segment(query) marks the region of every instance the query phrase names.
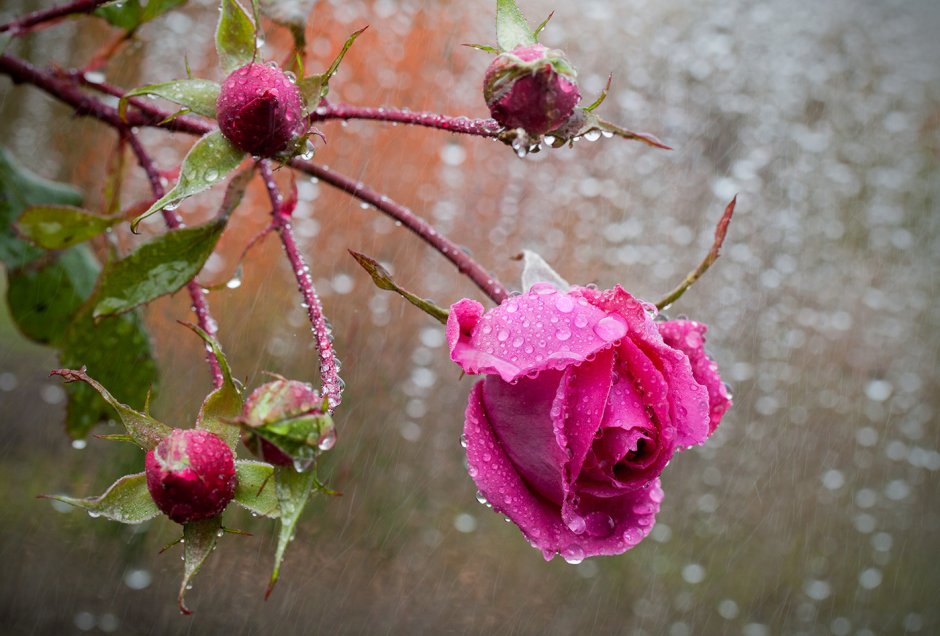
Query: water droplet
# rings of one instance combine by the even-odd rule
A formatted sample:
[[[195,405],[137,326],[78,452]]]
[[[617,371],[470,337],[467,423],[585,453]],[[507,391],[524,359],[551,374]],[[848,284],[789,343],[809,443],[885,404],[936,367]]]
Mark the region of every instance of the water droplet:
[[[575,514],[566,522],[567,527],[575,534],[583,534],[586,528],[586,523],[584,518],[579,515]]]
[[[589,131],[584,134],[584,139],[591,142],[596,141],[601,138],[601,131],[595,129]]]
[[[562,341],[567,341],[571,337],[572,333],[568,328],[563,326],[557,331],[555,335],[557,340]]]
[[[594,333],[601,339],[609,342],[621,339],[625,336],[628,330],[625,320],[617,315],[608,315],[600,320],[593,328]]]
[[[579,564],[584,560],[585,556],[584,550],[580,546],[575,544],[565,549],[561,554],[565,561],[570,564],[575,565]]]
[[[76,439],[71,442],[72,449],[81,450],[87,447],[87,441],[83,439]]]
[[[461,434],[459,440],[460,446],[464,448],[467,448],[468,443],[467,438],[465,434]]]
[[[335,444],[336,440],[336,436],[335,429],[329,429],[320,439],[318,445],[319,450],[323,451],[327,451],[333,448]]]
[[[510,335],[508,331],[504,329],[500,329],[497,334],[497,338],[500,342],[504,342],[508,339]]]
[[[575,301],[570,296],[563,294],[559,294],[555,301],[555,306],[558,311],[564,313],[569,313],[575,309]]]

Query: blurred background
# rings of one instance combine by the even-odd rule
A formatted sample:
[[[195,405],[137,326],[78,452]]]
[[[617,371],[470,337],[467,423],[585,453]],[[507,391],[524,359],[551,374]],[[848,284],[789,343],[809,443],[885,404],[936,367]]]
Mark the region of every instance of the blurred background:
[[[613,88],[599,114],[626,127],[654,133],[676,148],[669,152],[608,138],[519,158],[503,144],[431,130],[370,122],[326,123],[316,159],[403,202],[469,250],[507,284],[518,287],[519,264],[509,258],[526,248],[538,251],[570,282],[622,286],[652,301],[673,287],[706,253],[723,206],[739,192],[738,209],[719,262],[670,310],[710,324],[709,345],[736,402],[709,443],[676,457],[662,477],[666,497],[653,534],[629,553],[571,564],[544,561],[513,526],[477,502],[458,441],[470,379],[449,362],[442,327],[395,296],[376,289],[345,251],[353,248],[383,261],[401,284],[444,305],[480,292],[441,257],[380,213],[307,178],[300,178],[296,227],[334,329],[347,389],[337,420],[339,437],[321,472],[342,497],[317,496],[307,510],[271,600],[262,600],[274,550],[273,524],[232,509],[225,524],[252,531],[253,537],[226,536],[187,596],[194,616],[178,615],[179,551],[157,552],[177,536],[177,526],[162,518],[138,527],[110,523],[35,497],[38,493],[100,494],[118,475],[142,470],[139,451],[93,439],[76,449],[63,432],[64,390],[48,371],[58,365],[53,351],[25,341],[0,309],[0,473],[0,623],[7,634],[208,634],[373,633],[869,635],[939,633],[940,410],[940,248],[940,4],[927,0],[758,1],[522,0],[521,7],[533,25],[556,10],[541,40],[567,51],[590,103],[613,72]],[[324,69],[349,33],[369,23],[331,84],[333,101],[484,117],[480,83],[490,56],[460,44],[493,42],[493,1],[320,0],[309,23],[310,69]],[[316,355],[291,273],[275,239],[250,253],[238,286],[208,296],[235,373],[252,387],[266,380],[265,370],[315,381]],[[111,130],[72,114],[37,90],[0,79],[0,139],[34,171],[81,187],[90,208],[100,202],[105,160],[116,142]],[[104,72],[110,82],[129,87],[184,76],[186,58],[196,76],[219,79],[212,41],[217,12],[213,2],[194,1],[146,27]],[[152,412],[174,426],[190,426],[210,383],[198,340],[175,322],[189,317],[187,297],[156,301],[145,311],[163,379]],[[36,62],[80,67],[114,33],[103,23],[86,17],[19,40],[8,51]],[[205,284],[227,281],[246,242],[266,224],[269,209],[261,191],[251,190],[200,278]],[[161,167],[173,168],[193,141],[184,135],[141,131]],[[191,224],[211,215],[221,193],[209,192],[180,207]],[[290,41],[283,29],[267,24],[264,57],[283,60]],[[147,198],[146,184],[135,167],[124,192],[127,203]],[[9,0],[0,11],[4,19],[40,4]]]

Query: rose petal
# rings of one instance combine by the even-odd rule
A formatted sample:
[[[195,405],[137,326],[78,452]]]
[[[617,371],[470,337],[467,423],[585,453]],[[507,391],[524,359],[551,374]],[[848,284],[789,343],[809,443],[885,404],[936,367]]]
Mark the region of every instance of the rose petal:
[[[582,497],[581,508],[586,516],[585,531],[579,535],[572,532],[563,524],[558,505],[547,500],[530,488],[515,469],[489,421],[483,403],[484,379],[474,386],[469,398],[464,431],[467,441],[467,456],[470,474],[479,489],[496,511],[505,515],[517,525],[532,545],[540,550],[548,561],[558,552],[572,562],[591,556],[620,554],[637,544],[651,529],[663,495],[657,479],[649,488],[629,492],[619,498],[597,499],[588,496]]]
[[[706,353],[704,347],[707,326],[700,322],[685,320],[675,320],[657,323],[660,332],[666,344],[685,353],[690,360],[693,375],[697,381],[707,389],[709,400],[709,435],[716,429],[721,419],[732,403],[730,392],[722,381],[715,363]]]
[[[520,476],[543,497],[559,505],[562,501],[563,490],[562,479],[563,467],[568,458],[557,439],[553,424],[553,405],[563,372],[559,371],[546,371],[533,379],[525,378],[511,385],[495,376],[487,376],[482,382],[482,401],[488,421]]]
[[[662,377],[667,379],[667,390],[665,404],[677,433],[676,443],[682,446],[701,444],[709,435],[708,391],[694,377],[688,356],[665,343],[655,322],[645,309],[643,303],[618,286],[610,290],[599,291],[586,288],[577,288],[577,293],[583,294],[594,305],[606,312],[619,314],[625,318],[630,330],[630,339],[641,349],[642,355],[654,364]],[[667,420],[661,411],[663,404],[658,394],[653,394],[658,403],[653,405],[661,422]],[[651,378],[641,363],[638,372]],[[641,358],[637,356],[633,358],[635,365]]]
[[[452,359],[467,373],[499,374],[504,381],[510,382],[527,375],[532,376],[547,369],[561,369],[584,361],[591,355],[609,347],[626,333],[626,327],[619,316],[606,314],[580,297],[560,292],[548,283],[538,283],[527,294],[511,297],[492,310],[483,314],[481,306],[473,301],[462,300],[452,307],[447,330]]]

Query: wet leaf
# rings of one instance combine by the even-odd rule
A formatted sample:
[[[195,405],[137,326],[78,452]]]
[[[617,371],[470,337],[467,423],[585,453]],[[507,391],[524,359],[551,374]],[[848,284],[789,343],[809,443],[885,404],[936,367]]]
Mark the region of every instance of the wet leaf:
[[[537,40],[539,36],[544,29],[552,18],[554,14],[554,11],[551,11],[547,17],[537,26],[533,33],[534,38]]]
[[[220,67],[225,75],[251,62],[255,58],[256,50],[256,39],[255,26],[250,16],[236,0],[222,0],[220,18],[216,33],[216,49],[219,57]]]
[[[322,450],[329,450],[335,441],[335,424],[327,411],[328,405],[324,404],[320,413],[312,412],[296,414],[289,414],[279,419],[267,421],[256,427],[249,426],[243,423],[245,429],[266,440],[290,457],[298,469],[305,469],[310,466]]]
[[[278,540],[273,571],[265,597],[270,595],[279,577],[279,573],[286,548],[294,535],[297,523],[310,496],[317,479],[314,471],[298,472],[289,467],[278,467],[275,471],[275,484],[277,496],[280,507],[280,518],[278,526]]]
[[[220,516],[209,519],[187,523],[183,527],[184,555],[184,574],[178,596],[178,605],[181,612],[188,615],[192,613],[185,604],[184,599],[185,594],[193,579],[212,552],[217,540],[221,527]]]
[[[141,25],[152,20],[175,7],[183,4],[186,0],[150,0],[143,6],[139,0],[124,0],[120,2],[110,3],[97,9],[94,14],[104,19],[112,25],[132,32]]]
[[[109,158],[107,172],[103,189],[103,196],[105,203],[104,214],[109,217],[118,215],[121,209],[121,192],[125,171],[125,156],[126,158],[124,138],[121,138],[114,151]]]
[[[84,302],[91,293],[100,268],[87,248],[80,246],[10,271],[8,275],[7,299],[11,315],[21,333],[28,338],[42,344],[58,345],[64,340],[67,329]]]
[[[145,95],[154,95],[181,105],[191,112],[210,118],[216,118],[216,104],[220,90],[219,84],[208,80],[200,79],[183,79],[140,87],[127,92],[120,100],[118,109],[120,117],[124,120],[129,98]]]
[[[54,182],[41,177],[19,164],[15,157],[4,148],[0,147],[0,260],[9,268],[15,268],[39,257],[43,252],[17,235],[13,227],[15,221],[28,206],[41,204],[60,204],[78,206],[82,203],[81,193],[69,186]]]
[[[184,159],[180,171],[179,180],[175,186],[144,213],[135,219],[130,226],[134,232],[140,222],[151,215],[165,208],[177,206],[184,200],[215,185],[239,165],[246,155],[236,148],[223,137],[220,131],[216,130],[207,134],[196,143]]]
[[[449,312],[428,299],[423,299],[406,290],[393,281],[390,274],[380,263],[369,257],[354,251],[348,250],[355,260],[369,273],[375,285],[381,289],[396,292],[412,304],[443,324],[446,324]]]
[[[243,402],[242,395],[232,376],[229,364],[218,342],[197,325],[187,324],[189,328],[199,335],[210,349],[218,362],[223,378],[223,385],[212,391],[205,399],[196,420],[196,427],[207,430],[217,435],[227,443],[230,448],[234,450],[239,440],[240,430],[235,421],[241,414]]]
[[[236,465],[237,484],[234,496],[234,501],[243,507],[256,514],[272,518],[280,517],[280,510],[274,480],[274,467],[268,463],[250,460],[237,460]]]
[[[493,54],[499,54],[499,50],[496,48],[488,45],[474,44],[470,43],[466,43],[462,45],[464,46],[485,52]]]
[[[51,250],[60,250],[80,243],[96,236],[121,220],[120,218],[105,218],[78,207],[55,205],[44,205],[27,208],[19,218],[15,227],[23,237],[40,247]]]
[[[60,369],[53,371],[53,375],[62,376],[67,383],[82,382],[89,386],[100,395],[102,399],[117,411],[128,433],[135,443],[145,450],[149,450],[157,446],[171,432],[172,428],[156,420],[146,413],[140,412],[119,401],[100,383],[87,375],[86,370],[82,368],[77,370],[67,369]]]
[[[93,315],[95,319],[125,312],[161,296],[175,292],[191,280],[202,268],[215,246],[225,227],[227,218],[223,217],[202,226],[170,231],[142,246],[123,259],[108,265],[102,275]]]
[[[520,46],[535,44],[536,38],[514,0],[497,0],[496,17],[496,26],[497,44],[500,51],[510,51]]]
[[[140,524],[161,514],[150,494],[147,486],[145,472],[122,477],[113,484],[100,497],[76,498],[64,495],[51,495],[42,497],[63,502],[87,510],[92,517],[101,517],[127,524]]]

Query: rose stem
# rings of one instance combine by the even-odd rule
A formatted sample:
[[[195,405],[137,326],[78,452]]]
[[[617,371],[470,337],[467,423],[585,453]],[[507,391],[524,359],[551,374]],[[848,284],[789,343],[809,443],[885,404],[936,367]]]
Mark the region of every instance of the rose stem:
[[[262,160],[259,166],[272,206],[272,224],[280,239],[295,276],[304,304],[318,350],[321,383],[331,412],[341,403],[343,387],[342,381],[338,374],[337,361],[331,339],[331,331],[326,322],[322,305],[318,296],[308,267],[297,246],[290,219],[293,210],[284,204],[284,199],[276,183],[268,160]]]
[[[493,119],[469,119],[465,117],[452,117],[429,112],[415,112],[393,108],[360,107],[344,104],[334,104],[322,102],[309,117],[311,122],[339,119],[344,120],[359,119],[398,123],[428,127],[458,133],[493,138],[497,138],[502,127]]]
[[[12,31],[14,36],[24,33],[41,24],[55,20],[75,14],[89,13],[110,0],[76,0],[70,3],[49,9],[34,12],[20,17],[4,24],[0,25],[0,32]]]
[[[686,290],[700,278],[718,258],[720,249],[724,241],[735,207],[737,194],[727,206],[716,227],[712,246],[709,252],[694,270],[690,272],[678,286],[656,303],[657,309],[662,310],[668,307],[682,296]]]
[[[26,82],[39,88],[73,107],[78,115],[93,117],[114,127],[139,126],[155,126],[174,131],[200,135],[212,131],[212,126],[196,118],[183,116],[161,124],[171,113],[150,105],[145,105],[136,100],[130,100],[131,105],[140,106],[140,111],[126,112],[126,122],[120,119],[116,110],[80,90],[76,85],[76,74],[57,76],[12,56],[0,55],[0,73],[6,74],[16,83]],[[305,160],[293,159],[292,166],[375,207],[379,211],[399,221],[454,264],[461,273],[469,277],[489,298],[498,303],[508,296],[506,289],[501,283],[466,252],[438,232],[428,223],[403,206],[365,186],[329,169]],[[109,94],[122,94],[119,89],[102,84],[92,83],[90,85]]]
[[[126,129],[121,129],[122,134],[129,143],[140,165],[147,175],[153,195],[157,200],[166,193],[160,176],[149,155],[143,147],[136,135]],[[207,299],[201,286],[193,279],[187,283],[187,288],[192,304],[192,309],[196,313],[198,325],[214,339],[219,329],[217,323],[211,315]],[[210,347],[206,345],[206,358],[211,370],[214,388],[221,387],[224,380],[219,364]],[[175,210],[163,209],[162,214],[166,224],[172,231],[184,226],[181,217]]]

